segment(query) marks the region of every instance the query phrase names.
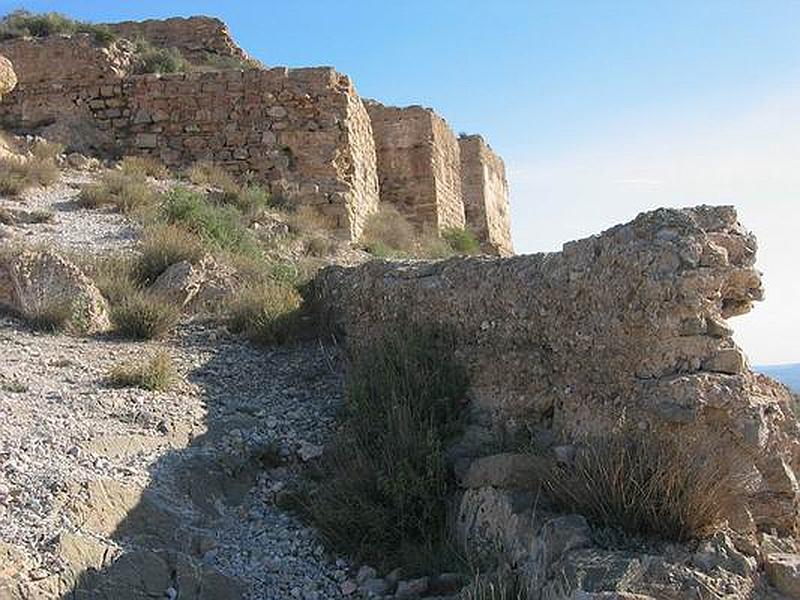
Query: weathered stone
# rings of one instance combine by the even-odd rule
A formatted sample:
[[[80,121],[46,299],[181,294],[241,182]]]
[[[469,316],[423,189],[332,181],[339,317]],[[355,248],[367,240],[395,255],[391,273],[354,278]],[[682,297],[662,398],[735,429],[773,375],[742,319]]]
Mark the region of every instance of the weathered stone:
[[[776,553],[765,556],[765,571],[770,582],[777,590],[793,599],[800,599],[800,555],[796,554],[781,554]]]
[[[506,488],[514,488],[535,489],[545,465],[545,461],[531,454],[513,454],[507,453],[483,457],[472,462],[462,483],[465,487],[476,488],[487,486]]]
[[[465,224],[464,204],[461,193],[460,159],[458,142],[446,122],[431,110],[416,106],[404,108],[389,107],[370,100],[367,106],[374,133],[381,200],[394,206],[419,228],[440,231],[447,228],[463,228]]]
[[[480,242],[484,252],[504,256],[514,255],[511,233],[508,184],[503,161],[488,145],[480,135],[459,136],[461,184],[467,226],[473,231]]]
[[[17,82],[17,78],[12,64],[8,59],[1,55],[0,56],[0,98],[14,89]]]
[[[150,290],[172,303],[195,310],[200,308],[206,307],[231,293],[235,286],[232,272],[215,261],[213,257],[207,255],[195,264],[186,261],[182,261],[167,268],[150,286]]]
[[[45,314],[64,313],[67,326],[79,331],[89,333],[104,331],[110,327],[107,303],[93,283],[78,267],[52,250],[34,249],[11,244],[0,246],[0,305],[12,310],[27,318],[37,318]]]
[[[456,336],[456,357],[468,370],[474,409],[491,416],[491,431],[502,434],[547,427],[562,444],[615,431],[623,421],[643,431],[666,431],[725,455],[741,458],[743,475],[761,480],[744,499],[758,527],[788,533],[797,530],[798,488],[791,465],[800,460],[800,434],[788,392],[767,378],[752,374],[731,339],[704,327],[686,336],[685,322],[714,322],[762,297],[761,283],[750,251],[723,252],[712,266],[702,266],[710,248],[755,248],[754,237],[741,226],[732,207],[699,207],[681,210],[663,209],[639,215],[635,220],[587,239],[565,244],[562,252],[497,259],[458,258],[437,262],[396,263],[377,261],[351,268],[330,266],[317,275],[307,295],[354,350],[368,345],[400,319],[448,329]]]
[[[425,594],[428,590],[429,584],[429,577],[416,578],[418,579],[400,581],[395,592],[395,597],[399,599],[418,598]]]

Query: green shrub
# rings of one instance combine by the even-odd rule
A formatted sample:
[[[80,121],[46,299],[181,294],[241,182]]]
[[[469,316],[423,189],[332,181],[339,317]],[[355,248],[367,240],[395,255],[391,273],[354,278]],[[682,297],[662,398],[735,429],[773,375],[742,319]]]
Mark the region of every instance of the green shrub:
[[[210,202],[205,195],[183,188],[176,188],[167,193],[162,209],[164,216],[168,222],[182,225],[209,242],[221,249],[239,253],[257,253],[257,248],[253,236],[244,224],[241,212],[235,206],[220,206]]]
[[[134,276],[138,282],[146,286],[152,284],[167,268],[181,261],[196,263],[205,255],[205,249],[202,241],[194,234],[179,226],[166,224],[150,226],[146,231],[140,246],[141,253],[136,261]]]
[[[166,179],[170,177],[170,172],[159,160],[153,157],[145,156],[126,156],[120,163],[120,169],[122,173],[129,176],[142,178],[148,176],[157,179]]]
[[[480,244],[473,233],[469,230],[458,228],[448,228],[443,230],[441,236],[456,254],[467,255],[473,255],[480,252]]]
[[[50,158],[41,158],[34,156],[24,161],[18,161],[10,158],[0,159],[0,194],[9,195],[18,195],[30,188],[38,185],[47,186],[54,184],[59,178],[59,170],[54,160]]]
[[[357,559],[380,560],[384,565],[424,571],[431,561],[446,558],[450,537],[448,502],[455,490],[455,482],[445,456],[446,447],[462,433],[462,402],[467,386],[465,371],[453,358],[454,342],[449,336],[433,330],[417,327],[405,327],[386,335],[372,346],[358,353],[347,372],[346,400],[341,427],[323,460],[318,478],[297,500],[308,518],[334,548]]]
[[[124,297],[116,304],[111,306],[111,319],[116,331],[123,336],[131,339],[142,340],[161,338],[172,330],[177,324],[180,318],[180,308],[156,296],[141,291],[137,291]]]
[[[157,203],[159,195],[150,185],[143,176],[128,174],[121,171],[106,171],[98,182],[83,186],[77,200],[79,206],[86,208],[97,208],[102,206],[111,205],[121,212],[128,213],[150,207]]]
[[[553,465],[541,475],[544,491],[555,505],[566,512],[582,514],[597,524],[620,529],[635,534],[679,541],[702,537],[712,532],[721,525],[732,506],[742,497],[744,484],[735,457],[720,454],[716,448],[688,445],[680,437],[663,433],[624,432],[586,439],[579,449],[573,466]]]
[[[16,10],[5,16],[0,22],[0,41],[27,36],[41,38],[59,34],[70,35],[78,33],[86,33],[91,35],[96,43],[103,45],[109,45],[117,38],[107,27],[73,20],[59,13],[52,12],[48,13],[36,14],[23,10]]]
[[[115,387],[134,387],[151,391],[166,391],[176,379],[176,371],[171,357],[168,352],[161,350],[145,361],[139,359],[115,365],[109,372],[107,377],[109,384]]]
[[[147,73],[164,74],[180,72],[188,70],[189,64],[184,58],[181,53],[177,48],[159,48],[152,45],[149,41],[144,38],[137,38],[135,41],[135,50],[134,69],[136,73],[143,74]]]
[[[243,187],[230,201],[244,214],[253,217],[271,205],[271,196],[265,189],[260,186],[251,184]]]
[[[239,291],[228,307],[228,326],[233,333],[242,333],[254,342],[266,344],[281,343],[289,341],[296,329],[300,315],[301,297],[294,287],[268,281],[255,285],[249,286]]]

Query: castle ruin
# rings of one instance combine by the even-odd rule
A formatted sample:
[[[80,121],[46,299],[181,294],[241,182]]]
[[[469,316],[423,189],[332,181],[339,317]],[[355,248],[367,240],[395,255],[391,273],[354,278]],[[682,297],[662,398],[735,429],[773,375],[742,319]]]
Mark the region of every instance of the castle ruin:
[[[475,137],[458,140],[445,121],[431,110],[420,107],[395,108],[361,100],[350,78],[328,67],[294,69],[257,67],[232,40],[225,24],[214,18],[194,17],[111,24],[109,28],[121,38],[108,46],[97,44],[89,34],[15,39],[0,43],[0,53],[12,61],[20,82],[0,103],[0,127],[24,133],[36,133],[71,145],[79,138],[88,150],[105,154],[154,156],[169,167],[182,168],[200,160],[213,161],[237,176],[249,175],[269,188],[271,193],[298,205],[313,206],[331,228],[347,239],[358,240],[369,217],[378,210],[380,202],[395,205],[416,227],[440,232],[453,228],[470,228],[486,253],[512,255],[508,214],[508,190],[502,159]],[[136,74],[133,38],[144,38],[155,47],[176,48],[194,67],[187,72],[161,75]],[[242,68],[212,66],[214,57]]]

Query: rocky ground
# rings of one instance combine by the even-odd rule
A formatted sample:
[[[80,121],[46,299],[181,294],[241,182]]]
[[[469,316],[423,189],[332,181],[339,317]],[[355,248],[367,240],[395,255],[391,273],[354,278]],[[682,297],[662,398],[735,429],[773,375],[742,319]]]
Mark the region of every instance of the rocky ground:
[[[74,580],[83,593],[80,598],[115,598],[120,590],[138,590],[142,597],[253,598],[337,598],[346,575],[346,565],[327,556],[314,534],[275,506],[276,493],[297,475],[302,462],[318,455],[332,424],[341,391],[336,349],[312,343],[279,348],[255,347],[206,322],[186,322],[168,340],[135,344],[106,336],[83,338],[35,333],[10,316],[0,318],[0,583],[1,598],[70,597]],[[75,208],[76,185],[88,176],[73,171],[55,187],[26,194],[20,201],[0,197],[0,209],[53,211],[52,221],[6,226],[5,233],[25,240],[74,250],[98,252],[129,247],[136,239],[136,228],[114,213]],[[168,393],[112,388],[104,381],[109,368],[120,361],[144,359],[161,347],[170,352],[179,370],[179,381]]]

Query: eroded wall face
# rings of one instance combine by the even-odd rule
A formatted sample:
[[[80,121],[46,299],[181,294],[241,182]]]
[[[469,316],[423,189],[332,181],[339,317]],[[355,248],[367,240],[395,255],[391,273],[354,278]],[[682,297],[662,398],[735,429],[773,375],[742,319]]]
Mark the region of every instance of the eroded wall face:
[[[120,37],[132,40],[143,37],[156,47],[178,49],[185,58],[192,62],[200,63],[205,61],[209,55],[213,55],[243,59],[247,57],[244,51],[235,44],[225,23],[218,19],[207,17],[197,17],[183,18],[178,17],[161,20],[129,21],[107,24],[108,28]]]
[[[759,275],[754,267],[756,240],[738,224],[732,207],[691,209],[654,211],[596,236],[565,245],[562,252],[496,259],[468,258],[413,264],[377,261],[353,268],[329,267],[315,279],[310,297],[351,346],[369,346],[386,329],[395,331],[401,319],[451,330],[457,338],[457,357],[468,368],[475,407],[484,411],[498,439],[513,439],[515,431],[541,431],[546,439],[577,443],[586,436],[603,435],[625,425],[641,433],[658,429],[681,437],[688,445],[708,441],[715,450],[743,457],[743,471],[759,475],[757,488],[748,499],[752,515],[762,528],[791,532],[797,527],[798,490],[793,469],[800,465],[800,434],[787,389],[750,371],[725,319],[747,311],[762,293]]]
[[[403,108],[385,106],[375,102],[368,102],[367,107],[371,119],[378,160],[378,171],[381,200],[394,206],[419,228],[439,231],[448,227],[464,227],[463,204],[461,200],[458,143],[445,121],[428,109],[415,106]]]
[[[19,79],[17,88],[0,102],[0,123],[8,129],[41,127],[55,122],[89,117],[89,102],[100,94],[100,88],[117,86],[126,74],[131,58],[129,54],[114,46],[107,48],[96,46],[88,35],[78,35],[68,38],[56,36],[41,39],[18,39],[0,43],[0,50],[13,64]]]
[[[509,191],[503,161],[485,142],[480,136],[468,136],[459,138],[461,166],[461,183],[467,223],[480,242],[484,252],[505,256],[514,254],[510,228]]]
[[[437,226],[439,230],[451,228],[457,228],[461,229],[465,227],[465,214],[462,196],[460,170],[460,151],[457,138],[444,120],[437,115],[432,114],[432,168],[436,194],[437,212]]]

